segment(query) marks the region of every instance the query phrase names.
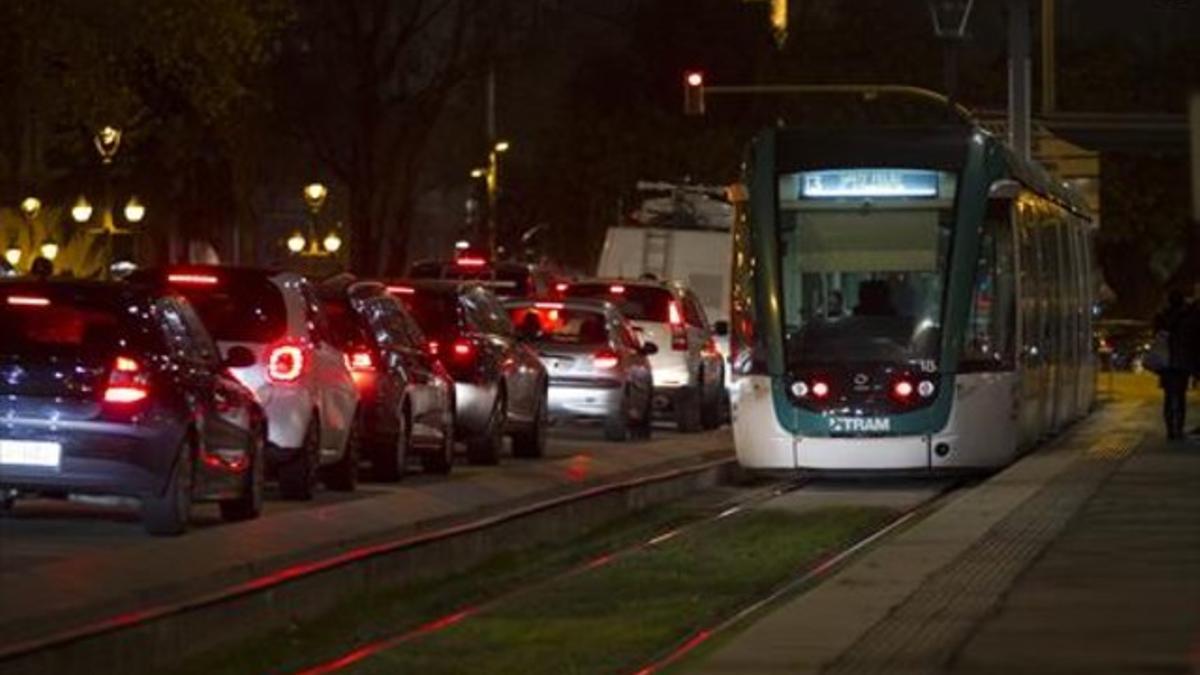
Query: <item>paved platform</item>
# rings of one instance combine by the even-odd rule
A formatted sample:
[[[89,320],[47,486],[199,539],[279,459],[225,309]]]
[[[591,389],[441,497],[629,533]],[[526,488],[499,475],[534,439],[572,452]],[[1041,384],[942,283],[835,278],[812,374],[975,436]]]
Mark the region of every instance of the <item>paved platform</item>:
[[[772,608],[686,671],[705,674],[842,673],[1200,673],[1200,441],[1167,443],[1163,434],[1158,396],[1148,378],[1118,382],[1118,397],[1055,441],[979,486],[956,495],[932,515],[880,544],[818,586]],[[1200,422],[1200,401],[1193,400],[1189,427]]]
[[[18,504],[14,514],[0,520],[0,648],[93,622],[133,616],[147,604],[179,602],[354,548],[471,521],[482,516],[645,475],[732,457],[732,442],[727,430],[695,435],[663,434],[664,438],[642,443],[615,444],[592,440],[597,434],[586,431],[555,432],[547,457],[539,460],[506,460],[497,467],[456,466],[450,478],[414,476],[394,485],[365,484],[353,496],[325,492],[312,503],[268,502],[266,515],[252,522],[221,524],[212,506],[200,513],[196,529],[179,538],[153,538],[143,534],[134,509],[98,508],[45,500]]]

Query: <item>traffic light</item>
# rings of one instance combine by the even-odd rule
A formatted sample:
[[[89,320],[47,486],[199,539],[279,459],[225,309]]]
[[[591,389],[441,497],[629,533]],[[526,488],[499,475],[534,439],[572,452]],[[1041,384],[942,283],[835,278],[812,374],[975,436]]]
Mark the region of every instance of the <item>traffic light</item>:
[[[704,90],[704,76],[702,72],[694,70],[684,73],[684,114],[694,116],[704,115],[705,111]]]

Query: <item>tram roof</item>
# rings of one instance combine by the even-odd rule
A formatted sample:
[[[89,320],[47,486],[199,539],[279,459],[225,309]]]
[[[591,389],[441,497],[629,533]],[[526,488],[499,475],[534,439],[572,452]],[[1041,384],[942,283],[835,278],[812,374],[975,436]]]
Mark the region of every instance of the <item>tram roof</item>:
[[[941,124],[937,125],[808,126],[777,129],[776,141],[776,169],[782,172],[811,170],[836,166],[869,166],[875,168],[898,167],[917,167],[958,171],[963,167],[968,143],[977,136],[1001,152],[1011,175],[1038,193],[1085,217],[1089,217],[1085,201],[1076,192],[1057,182],[1037,163],[1021,159],[1002,140],[981,127],[967,124]]]

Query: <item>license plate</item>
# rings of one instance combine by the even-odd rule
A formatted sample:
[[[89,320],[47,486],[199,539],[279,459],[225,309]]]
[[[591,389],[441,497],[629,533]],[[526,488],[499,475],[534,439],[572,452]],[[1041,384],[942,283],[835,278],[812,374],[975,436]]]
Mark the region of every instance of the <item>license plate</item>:
[[[30,466],[50,468],[58,468],[61,460],[61,444],[54,442],[15,440],[0,440],[0,464],[7,465]]]

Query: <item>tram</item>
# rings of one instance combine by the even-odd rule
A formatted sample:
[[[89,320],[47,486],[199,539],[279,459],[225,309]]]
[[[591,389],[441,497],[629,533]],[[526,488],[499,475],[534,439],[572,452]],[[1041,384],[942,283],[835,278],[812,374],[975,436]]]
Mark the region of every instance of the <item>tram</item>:
[[[736,208],[733,238],[730,356],[732,423],[738,462],[751,470],[938,472],[994,470],[1089,411],[1094,401],[1096,368],[1092,345],[1092,312],[1098,279],[1093,263],[1092,224],[1082,200],[985,130],[966,124],[854,128],[769,128],[756,136],[747,149],[741,183],[732,190]]]

